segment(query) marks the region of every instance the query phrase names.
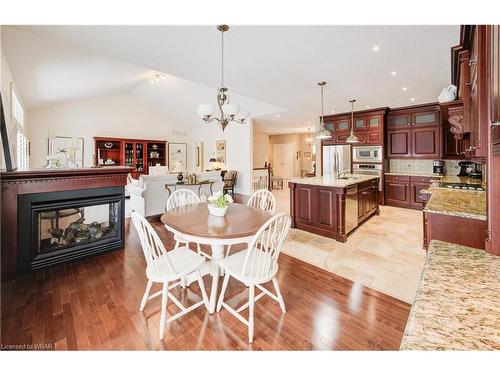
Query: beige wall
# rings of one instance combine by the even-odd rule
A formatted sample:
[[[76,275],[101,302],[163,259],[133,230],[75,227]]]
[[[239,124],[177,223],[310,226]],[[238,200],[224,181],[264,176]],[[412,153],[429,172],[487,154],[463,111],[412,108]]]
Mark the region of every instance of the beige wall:
[[[269,156],[269,161],[273,164],[273,144],[293,144],[295,152],[301,152],[299,157],[297,160],[297,155],[294,159],[294,167],[293,175],[298,177],[301,173],[301,170],[313,171],[313,158],[312,151],[313,149],[312,144],[314,143],[308,144],[305,139],[308,138],[308,134],[284,134],[280,135],[269,135],[269,148],[268,152]],[[304,156],[304,152],[308,152],[311,153],[311,157],[307,158]],[[313,134],[311,134],[311,138],[313,138]]]
[[[253,168],[263,168],[266,162],[270,162],[269,144],[270,140],[269,141],[270,135],[263,133],[254,131],[253,138]]]

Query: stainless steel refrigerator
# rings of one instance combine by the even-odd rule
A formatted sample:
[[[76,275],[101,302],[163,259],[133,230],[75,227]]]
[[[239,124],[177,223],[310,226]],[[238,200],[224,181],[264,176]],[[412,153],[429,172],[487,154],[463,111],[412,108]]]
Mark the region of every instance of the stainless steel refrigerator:
[[[333,145],[331,146],[323,146],[322,151],[322,159],[323,175],[328,175],[337,176],[339,171],[340,174],[347,173],[351,173],[351,145]]]

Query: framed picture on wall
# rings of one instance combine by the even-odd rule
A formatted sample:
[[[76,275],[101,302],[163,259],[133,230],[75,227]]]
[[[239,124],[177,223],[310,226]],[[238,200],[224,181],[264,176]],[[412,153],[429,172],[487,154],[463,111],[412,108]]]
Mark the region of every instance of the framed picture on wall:
[[[311,152],[307,151],[303,151],[305,152],[303,154],[304,158],[309,159],[311,158]]]
[[[54,138],[48,138],[48,155],[60,157],[60,160],[70,161],[72,156],[72,152],[74,152],[75,164],[78,167],[83,167],[84,153],[84,138],[80,137],[71,137],[57,136]]]
[[[224,140],[217,140],[216,143],[216,154],[220,155],[224,154],[225,156],[226,152],[226,141]]]
[[[224,154],[218,154],[220,155],[216,155],[216,162],[225,166],[226,162],[226,155]]]
[[[168,143],[168,163],[169,171],[173,170],[176,166],[177,162],[180,162],[184,170],[187,170],[187,143]]]

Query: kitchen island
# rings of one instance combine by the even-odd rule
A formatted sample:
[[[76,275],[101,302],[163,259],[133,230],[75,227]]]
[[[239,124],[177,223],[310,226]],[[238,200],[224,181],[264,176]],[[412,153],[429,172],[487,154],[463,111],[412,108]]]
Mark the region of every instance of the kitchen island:
[[[374,214],[379,214],[378,197],[378,177],[363,175],[353,175],[349,174],[340,177],[326,176],[293,179],[289,180],[290,196],[290,213],[292,220],[292,227],[345,242],[349,233]]]

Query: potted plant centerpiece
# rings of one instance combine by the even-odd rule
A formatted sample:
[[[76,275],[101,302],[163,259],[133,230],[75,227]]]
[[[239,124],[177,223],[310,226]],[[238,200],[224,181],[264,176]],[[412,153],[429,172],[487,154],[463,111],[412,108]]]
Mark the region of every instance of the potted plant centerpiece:
[[[228,203],[233,203],[232,195],[226,194],[224,195],[222,191],[218,191],[208,198],[209,203],[208,208],[211,215],[216,216],[225,216],[228,207]]]

